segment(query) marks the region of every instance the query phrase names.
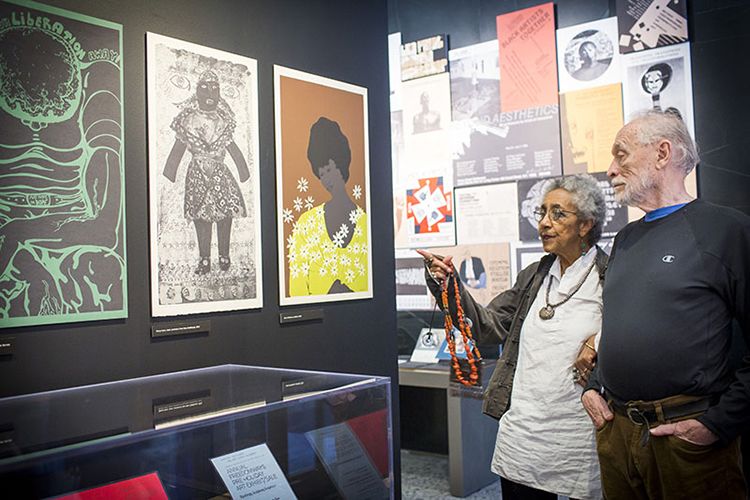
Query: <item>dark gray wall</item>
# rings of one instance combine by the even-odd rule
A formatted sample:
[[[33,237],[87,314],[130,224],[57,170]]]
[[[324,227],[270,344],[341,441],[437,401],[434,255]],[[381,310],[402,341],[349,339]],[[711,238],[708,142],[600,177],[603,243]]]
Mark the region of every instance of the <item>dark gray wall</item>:
[[[396,379],[395,317],[387,60],[387,12],[385,0],[285,0],[281,1],[215,0],[128,0],[50,0],[48,4],[123,24],[126,203],[129,317],[121,320],[11,329],[2,333],[16,338],[16,352],[11,358],[0,361],[0,396],[60,388],[226,363],[233,363],[383,375]],[[263,310],[199,315],[212,321],[211,335],[160,341],[150,340],[150,313],[145,52],[145,33],[150,31],[254,58],[259,61],[260,177],[263,241],[263,285],[264,303]],[[368,88],[374,299],[325,304],[324,321],[283,327],[279,326],[273,108],[273,64],[279,64]],[[397,401],[394,397],[394,416],[398,415]]]

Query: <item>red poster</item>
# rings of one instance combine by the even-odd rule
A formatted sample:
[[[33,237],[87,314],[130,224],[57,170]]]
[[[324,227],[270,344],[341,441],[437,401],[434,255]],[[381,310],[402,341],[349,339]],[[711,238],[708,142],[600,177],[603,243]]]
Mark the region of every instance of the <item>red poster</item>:
[[[71,494],[57,497],[58,500],[151,500],[167,500],[168,498],[156,472],[149,474]]]
[[[558,84],[555,39],[555,28],[553,4],[552,2],[498,16],[497,17],[497,32],[499,44],[501,111],[508,112],[558,103]]]

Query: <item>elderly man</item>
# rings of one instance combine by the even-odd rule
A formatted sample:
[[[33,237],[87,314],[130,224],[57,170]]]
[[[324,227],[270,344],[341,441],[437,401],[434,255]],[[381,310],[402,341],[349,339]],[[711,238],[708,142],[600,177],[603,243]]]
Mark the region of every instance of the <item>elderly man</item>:
[[[597,445],[606,499],[687,498],[745,499],[747,490],[743,479],[738,435],[750,420],[750,357],[744,358],[742,367],[732,373],[728,365],[733,319],[738,321],[746,342],[750,344],[750,217],[736,211],[691,198],[684,186],[684,179],[698,162],[697,150],[682,120],[675,114],[651,111],[636,118],[618,132],[612,151],[614,158],[608,171],[618,202],[644,209],[645,217],[628,225],[616,236],[603,289],[603,318],[597,365],[581,399],[597,430]]]

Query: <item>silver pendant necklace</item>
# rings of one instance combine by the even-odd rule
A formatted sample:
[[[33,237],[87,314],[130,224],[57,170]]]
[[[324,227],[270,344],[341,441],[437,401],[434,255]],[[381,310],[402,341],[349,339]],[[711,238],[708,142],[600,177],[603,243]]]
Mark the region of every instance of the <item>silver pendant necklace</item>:
[[[555,314],[555,308],[567,302],[582,286],[596,263],[596,259],[595,257],[589,268],[577,284],[573,291],[561,301],[551,305],[549,298],[553,276],[550,274],[545,296],[546,305],[539,310],[539,317],[543,320],[548,320],[553,318]]]

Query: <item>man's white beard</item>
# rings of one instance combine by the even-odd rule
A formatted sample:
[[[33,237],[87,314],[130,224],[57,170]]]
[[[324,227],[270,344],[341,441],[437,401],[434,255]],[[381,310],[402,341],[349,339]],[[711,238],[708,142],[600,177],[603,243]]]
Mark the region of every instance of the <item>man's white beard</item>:
[[[622,205],[638,207],[647,199],[648,193],[654,189],[657,185],[656,174],[653,170],[649,171],[631,178],[625,183],[621,191],[615,191],[615,200]]]

